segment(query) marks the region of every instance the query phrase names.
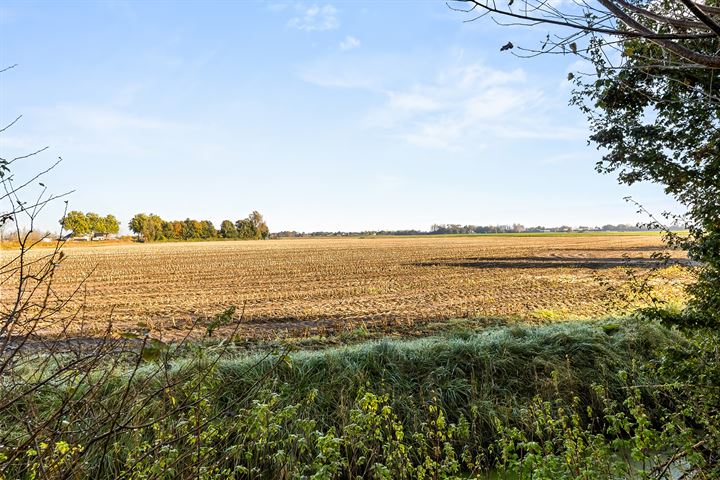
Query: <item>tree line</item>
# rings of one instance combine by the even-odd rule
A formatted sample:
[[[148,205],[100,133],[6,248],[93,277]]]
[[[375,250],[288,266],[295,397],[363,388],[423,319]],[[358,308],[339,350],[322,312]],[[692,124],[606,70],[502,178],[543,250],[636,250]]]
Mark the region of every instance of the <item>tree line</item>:
[[[120,223],[114,215],[110,214],[103,217],[93,212],[84,213],[79,211],[69,211],[59,222],[64,230],[71,231],[73,236],[93,235],[97,233],[102,234],[118,234]]]
[[[267,239],[270,234],[269,229],[262,215],[254,210],[248,217],[235,221],[223,220],[219,229],[216,229],[212,222],[208,220],[197,220],[191,219],[167,221],[154,214],[137,213],[128,224],[129,228],[137,237],[141,241],[148,242],[166,240],[185,240],[218,238],[235,239]]]
[[[626,232],[659,231],[659,228],[654,228],[644,225],[622,224],[607,224],[600,227],[572,227],[567,225],[550,227],[540,226],[525,227],[521,224],[516,223],[511,225],[487,225],[483,226],[454,224],[432,224],[430,231],[413,229],[409,230],[372,230],[352,232],[346,231],[318,231],[312,232],[280,231],[272,234],[273,238],[317,237],[336,236],[409,236],[455,234],[521,233],[542,233],[551,232],[555,233],[570,232]],[[667,228],[673,231],[682,230],[686,227],[680,225],[673,225]]]
[[[509,233],[579,232],[593,231],[602,232],[638,232],[652,230],[660,230],[660,228],[651,228],[645,225],[621,224],[607,224],[600,227],[594,227],[584,226],[574,227],[566,225],[550,227],[540,225],[528,227],[518,223],[510,225],[487,225],[483,226],[471,225],[449,224],[435,224],[431,226],[430,234],[468,234]],[[673,225],[667,228],[674,230],[682,230],[684,227],[680,225]]]

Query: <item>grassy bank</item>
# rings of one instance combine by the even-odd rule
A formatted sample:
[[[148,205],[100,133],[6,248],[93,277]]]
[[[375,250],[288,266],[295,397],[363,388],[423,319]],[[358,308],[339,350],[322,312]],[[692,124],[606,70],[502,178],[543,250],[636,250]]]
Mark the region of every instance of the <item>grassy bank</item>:
[[[200,346],[187,358],[160,357],[129,373],[125,365],[104,379],[89,408],[63,408],[61,398],[78,398],[84,387],[73,378],[39,387],[31,401],[16,405],[12,415],[0,416],[0,430],[4,435],[0,455],[6,478],[29,478],[43,469],[55,477],[69,470],[71,478],[444,478],[486,477],[493,470],[514,478],[541,478],[531,472],[546,471],[550,478],[581,478],[580,472],[595,471],[589,478],[618,478],[618,473],[629,477],[662,464],[657,446],[669,444],[661,425],[676,408],[667,392],[649,386],[667,384],[675,374],[663,367],[669,351],[681,355],[690,346],[686,338],[651,321],[625,320],[614,322],[577,322],[536,327],[502,327],[452,332],[430,338],[407,341],[380,340],[352,346],[310,352],[218,358]],[[41,434],[18,455],[12,455],[27,438],[26,428],[18,420],[55,418],[60,410],[65,431],[44,442]],[[674,432],[683,445],[691,440],[679,428]],[[630,463],[618,456],[622,452],[634,452]],[[572,444],[573,461],[566,460],[568,444]],[[105,412],[123,412],[109,417]]]
[[[299,352],[289,356],[289,361],[275,368],[272,358],[255,365],[256,358],[240,358],[221,362],[217,370],[225,389],[224,397],[233,398],[262,376],[269,374],[265,387],[278,393],[289,402],[299,402],[313,391],[317,391],[313,416],[328,425],[347,414],[340,409],[351,404],[361,388],[388,394],[394,399],[396,409],[408,423],[432,397],[455,418],[462,414],[467,415],[474,406],[485,420],[494,415],[507,416],[535,395],[579,395],[591,402],[590,383],[595,382],[608,386],[614,393],[617,386],[616,372],[629,367],[633,361],[647,361],[662,347],[678,341],[677,335],[655,324],[622,322],[577,322],[534,327],[519,326],[495,328],[479,331],[454,331],[438,337],[404,341],[380,340],[359,345],[316,352]]]

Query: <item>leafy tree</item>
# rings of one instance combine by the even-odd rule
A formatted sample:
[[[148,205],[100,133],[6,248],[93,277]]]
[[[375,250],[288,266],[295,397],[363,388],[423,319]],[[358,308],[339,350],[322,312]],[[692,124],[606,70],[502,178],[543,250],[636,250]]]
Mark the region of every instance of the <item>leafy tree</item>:
[[[706,47],[720,38],[720,8],[717,0],[575,0],[571,2],[549,2],[545,0],[509,0],[505,2],[497,2],[493,0],[453,0],[460,8],[453,8],[474,15],[469,21],[477,20],[491,14],[497,23],[504,24],[496,18],[510,18],[510,25],[535,27],[539,25],[551,26],[556,30],[546,36],[539,48],[519,48],[524,54],[531,56],[540,53],[562,54],[567,53],[581,54],[585,51],[579,43],[585,39],[609,38],[611,43],[622,47],[623,41],[636,39],[648,44],[652,44],[667,54],[663,65],[720,69],[720,53]],[[511,41],[501,47],[501,51],[511,51],[516,47]]]
[[[237,230],[234,223],[229,220],[225,220],[221,223],[220,232],[220,236],[223,238],[237,238],[238,234]]]
[[[104,233],[113,234],[117,234],[119,231],[119,226],[120,226],[119,222],[115,216],[109,213],[104,220],[104,224],[105,228]]]
[[[208,239],[209,238],[213,238],[217,237],[217,231],[211,221],[205,220],[201,222],[199,233],[200,238]]]
[[[183,238],[184,222],[180,221],[171,221],[169,222],[165,222],[163,230],[166,238],[171,239],[179,240]]]
[[[190,239],[201,238],[201,234],[203,227],[201,222],[187,218],[183,223],[183,228],[182,239]]]
[[[72,231],[72,235],[76,236],[89,234],[91,231],[91,225],[87,217],[83,212],[77,211],[69,211],[60,221],[60,223],[63,228],[67,230]]]
[[[134,216],[129,223],[129,228],[139,237],[137,238],[143,241],[150,242],[163,239],[163,221],[159,216],[152,214],[148,215],[141,213]]]
[[[237,234],[238,238],[245,239],[252,239],[256,238],[256,231],[254,226],[251,220],[247,218],[245,219],[238,220],[235,224],[237,230]]]
[[[254,238],[263,239],[267,239],[269,236],[269,229],[264,219],[258,211],[254,211],[249,215],[248,220],[252,223],[254,230],[255,234]]]
[[[162,225],[163,221],[158,215],[150,214],[147,221],[145,225],[144,233],[144,237],[150,239],[150,241],[162,240],[164,238],[162,234]]]
[[[92,212],[85,213],[77,211],[70,211],[64,218],[60,220],[60,223],[65,229],[72,230],[73,235],[84,235],[96,233],[102,233],[106,234],[119,232],[119,223],[115,216],[110,214],[104,217]]]
[[[690,287],[696,299],[692,305],[709,319],[720,320],[720,81],[717,70],[696,68],[667,68],[666,58],[671,54],[651,42],[633,39],[625,42],[625,61],[622,68],[616,69],[606,58],[603,41],[598,39],[589,47],[596,74],[591,77],[578,76],[572,102],[580,107],[588,118],[592,134],[590,140],[605,152],[596,169],[603,173],[617,172],[619,182],[631,185],[644,180],[662,185],[666,193],[686,207],[687,212],[680,218],[665,212],[664,217],[671,223],[685,222],[691,233],[688,237],[673,234],[668,237],[672,244],[687,250],[691,258],[703,264],[698,283]],[[719,40],[707,40],[704,46],[709,54],[718,51]],[[661,222],[655,218],[649,226],[658,226]]]
[[[182,238],[182,229],[183,225],[182,222],[174,221],[164,221],[162,229],[163,231],[163,235],[166,239],[170,239],[177,240]]]
[[[134,216],[129,223],[130,230],[136,234],[139,240],[146,241],[154,241],[164,239],[210,239],[220,236],[225,238],[263,239],[269,237],[269,230],[261,214],[255,211],[245,219],[239,220],[234,224],[228,220],[223,221],[219,233],[210,220],[200,221],[188,218],[183,221],[164,221],[159,216],[140,213]],[[103,218],[93,214],[92,218],[96,225],[101,225],[104,232],[109,232],[112,221],[117,221],[111,216]],[[98,226],[95,231],[101,231]]]
[[[93,234],[97,232],[103,232],[105,228],[104,219],[96,213],[92,212],[87,212],[86,215],[90,230],[90,233]]]
[[[139,239],[141,239],[143,234],[144,226],[148,219],[147,215],[143,213],[138,213],[131,219],[128,225],[129,229],[138,236]]]
[[[681,218],[665,213],[664,218],[676,224],[681,220],[688,226],[690,234],[686,237],[668,233],[670,244],[687,249],[690,257],[702,264],[698,282],[690,288],[695,297],[691,310],[709,323],[720,324],[720,104],[718,71],[720,67],[720,9],[717,0],[607,0],[552,3],[541,0],[523,0],[512,8],[513,2],[498,3],[487,0],[468,0],[469,11],[478,11],[512,18],[529,26],[543,24],[569,29],[569,34],[549,33],[539,48],[521,50],[530,55],[545,53],[569,53],[588,61],[595,71],[588,74],[572,73],[567,77],[577,84],[571,101],[588,116],[591,132],[590,141],[604,152],[596,167],[599,172],[617,174],[619,182],[630,185],[644,181],[656,183],[686,208],[686,214]],[[502,50],[511,50],[515,46],[509,41]],[[657,226],[662,222],[655,217],[649,226]]]

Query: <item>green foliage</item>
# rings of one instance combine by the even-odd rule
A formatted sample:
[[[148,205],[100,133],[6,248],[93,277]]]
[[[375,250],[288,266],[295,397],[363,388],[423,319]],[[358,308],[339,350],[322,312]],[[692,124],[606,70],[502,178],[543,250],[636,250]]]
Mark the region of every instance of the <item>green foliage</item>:
[[[224,220],[221,224],[219,235],[223,238],[237,238],[238,234],[237,230],[234,223],[229,220]]]
[[[113,215],[109,214],[104,217],[92,212],[85,213],[78,211],[70,211],[59,221],[64,229],[71,231],[74,236],[79,236],[96,233],[111,234],[115,234],[119,232],[119,222]]]
[[[138,239],[146,242],[150,242],[164,239],[163,232],[163,221],[159,216],[152,214],[148,215],[143,213],[139,213],[134,216],[129,223],[129,229],[138,236]]]
[[[156,215],[140,213],[134,216],[129,223],[130,230],[136,234],[139,240],[147,242],[165,240],[205,240],[219,237],[224,238],[265,239],[269,237],[269,230],[261,215],[255,211],[246,219],[240,220],[234,224],[228,220],[223,221],[219,232],[214,226],[212,222],[208,220],[201,221],[188,218],[183,221],[165,221]]]
[[[666,234],[671,245],[687,250],[691,259],[701,263],[698,282],[690,288],[695,298],[691,311],[693,323],[716,324],[720,318],[720,147],[720,79],[716,78],[718,70],[686,67],[668,66],[676,60],[669,52],[647,40],[633,39],[624,41],[624,68],[614,68],[605,52],[607,46],[604,39],[596,38],[590,43],[589,52],[597,74],[589,77],[576,76],[576,89],[572,100],[588,117],[592,133],[590,140],[605,152],[596,169],[603,173],[617,172],[619,182],[630,185],[643,181],[658,183],[687,210],[683,217],[663,214],[672,223],[681,222],[687,225],[689,235]],[[695,47],[712,55],[718,50],[718,38],[699,40]],[[649,226],[660,227],[660,222],[653,218]]]
[[[245,219],[238,220],[235,224],[238,238],[247,239],[267,239],[269,236],[269,229],[262,216],[259,212],[254,211]]]
[[[214,226],[212,222],[208,220],[200,221],[199,229],[198,230],[198,234],[200,238],[214,238],[218,236],[218,233]]]
[[[197,238],[201,238],[200,233],[201,235],[202,226],[201,222],[187,218],[183,223],[182,235],[182,239],[186,240],[191,239]]]
[[[104,232],[106,233],[115,234],[119,233],[120,224],[116,217],[112,214],[108,214],[104,220]]]
[[[169,346],[164,342],[158,339],[150,338],[145,343],[142,348],[140,356],[143,361],[150,362],[154,362],[160,360],[162,354],[168,350]]]
[[[720,478],[720,399],[718,387],[720,383],[720,338],[714,330],[694,334],[681,346],[664,348],[659,358],[644,364],[631,364],[629,371],[621,370],[617,375],[624,385],[625,396],[612,399],[607,387],[596,383],[593,388],[602,402],[602,409],[598,412],[577,399],[569,406],[561,402],[536,399],[520,412],[520,426],[509,426],[497,421],[499,438],[495,445],[497,456],[496,465],[499,472],[512,478],[585,479],[650,478]],[[657,369],[660,378],[672,380],[666,383],[648,383],[642,380],[646,369]]]
[[[74,235],[86,235],[91,231],[89,222],[85,214],[79,211],[69,211],[60,221],[61,226],[65,229],[73,232]]]
[[[222,326],[227,325],[233,321],[233,317],[236,311],[236,306],[231,306],[221,313],[215,316],[214,318],[206,328],[206,336],[211,337],[216,329]]]
[[[293,354],[286,363],[254,358],[220,359],[217,363],[205,348],[194,349],[189,363],[174,360],[170,368],[139,370],[129,385],[127,376],[113,375],[91,409],[84,410],[82,422],[91,422],[116,406],[124,391],[140,388],[156,393],[125,407],[134,427],[120,430],[108,437],[107,445],[80,440],[71,434],[52,443],[40,436],[30,444],[8,465],[13,443],[26,439],[25,428],[0,417],[0,429],[7,439],[0,448],[0,463],[9,478],[33,478],[33,472],[43,472],[43,478],[149,478],[322,479],[349,478],[390,479],[437,479],[484,478],[495,473],[501,478],[563,479],[668,478],[685,473],[696,478],[719,478],[719,421],[720,341],[714,333],[685,339],[656,325],[633,321],[493,330],[484,334],[408,342],[378,342],[351,348]],[[36,406],[52,412],[62,388],[81,390],[82,375],[71,377],[76,383],[45,385],[38,389]],[[249,394],[248,385],[255,385],[262,378],[262,389]]]

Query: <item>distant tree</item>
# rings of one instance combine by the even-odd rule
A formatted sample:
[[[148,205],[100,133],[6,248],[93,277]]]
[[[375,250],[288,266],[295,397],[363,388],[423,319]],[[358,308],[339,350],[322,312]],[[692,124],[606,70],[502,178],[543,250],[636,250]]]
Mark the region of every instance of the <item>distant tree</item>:
[[[139,238],[137,239],[142,239],[145,224],[148,220],[148,216],[143,213],[138,213],[131,219],[128,225],[129,229]]]
[[[192,239],[200,238],[203,230],[203,226],[202,222],[188,218],[183,222],[182,238],[187,240]]]
[[[186,219],[183,223],[182,239],[186,239],[191,239],[197,237],[197,231],[194,223],[190,218],[186,218]]]
[[[119,226],[120,226],[119,222],[115,216],[109,213],[104,220],[105,225],[105,229],[104,233],[115,234],[119,233]]]
[[[61,226],[65,229],[72,232],[72,236],[85,235],[91,233],[91,226],[86,215],[82,212],[78,211],[69,211],[60,221]]]
[[[200,229],[199,234],[200,238],[206,239],[213,238],[217,237],[217,231],[214,226],[212,222],[208,220],[200,221]]]
[[[220,236],[223,238],[237,238],[238,233],[237,229],[232,221],[228,220],[224,220],[221,224],[220,231]]]
[[[162,228],[163,236],[167,239],[176,240],[181,239],[182,228],[182,224],[179,225],[179,229],[176,227],[179,222],[173,221],[163,221]]]
[[[182,239],[183,232],[184,228],[184,222],[180,221],[171,221],[172,224],[173,238],[180,239]]]
[[[252,239],[256,238],[256,232],[255,228],[253,224],[250,219],[246,219],[238,220],[235,225],[237,230],[237,234],[238,238],[245,239]]]
[[[141,213],[134,216],[129,223],[130,230],[136,234],[139,240],[150,242],[163,239],[163,221],[159,216],[152,214],[148,215]]]
[[[183,231],[183,222],[177,221],[170,221],[168,222],[163,222],[163,235],[168,239],[178,240],[182,239]]]
[[[89,225],[90,233],[93,234],[97,232],[101,232],[104,231],[104,220],[101,216],[96,213],[92,212],[87,212],[86,215],[87,221]]]
[[[267,239],[269,236],[269,228],[266,223],[262,215],[258,211],[254,211],[249,215],[248,220],[252,223],[254,230],[255,234],[254,238],[261,239]]]
[[[164,221],[159,216],[141,213],[134,216],[129,223],[130,230],[136,234],[139,240],[146,241],[152,241],[164,239],[180,239],[184,240],[199,239],[210,239],[220,236],[225,238],[262,239],[269,238],[270,232],[260,212],[255,211],[246,218],[238,221],[234,224],[229,220],[223,221],[219,232],[210,220],[199,221],[187,217],[184,221]],[[92,220],[98,225],[103,225],[104,232],[109,233],[111,224],[117,221],[111,216],[103,218],[91,213]]]
[[[174,239],[173,233],[172,230],[172,222],[164,221],[163,220],[162,226],[162,230],[163,236],[167,239]]]
[[[67,230],[71,230],[73,235],[84,235],[98,233],[102,233],[106,234],[119,232],[119,222],[114,216],[110,214],[105,217],[103,217],[93,212],[84,213],[79,211],[72,211],[67,213],[65,217],[60,220],[60,224]]]
[[[162,225],[163,221],[158,215],[150,214],[146,223],[145,232],[146,238],[151,238],[151,241],[161,240],[164,238],[162,234]]]

